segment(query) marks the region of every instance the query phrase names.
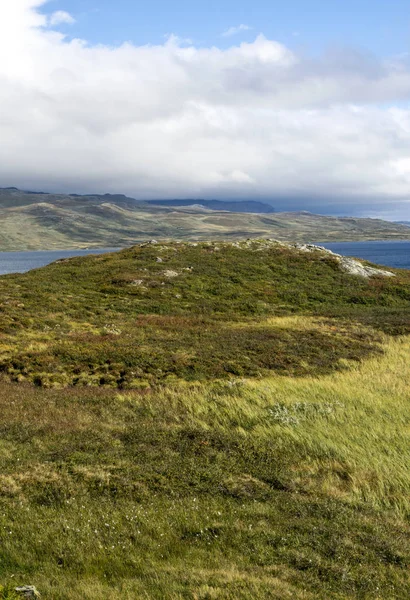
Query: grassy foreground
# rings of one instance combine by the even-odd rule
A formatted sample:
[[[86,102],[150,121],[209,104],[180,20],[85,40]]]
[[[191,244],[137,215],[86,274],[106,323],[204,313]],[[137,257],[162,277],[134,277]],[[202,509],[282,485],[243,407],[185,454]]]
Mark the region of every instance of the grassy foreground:
[[[409,436],[410,360],[408,272],[392,280],[363,281],[338,272],[332,262],[257,245],[251,249],[188,247],[162,251],[172,264],[157,263],[158,247],[134,249],[112,256],[70,261],[22,276],[3,277],[0,281],[3,302],[1,331],[3,378],[0,388],[0,579],[4,586],[33,583],[47,599],[214,599],[287,598],[304,599],[408,599],[410,552],[410,443]],[[126,335],[134,381],[105,366],[106,353],[126,352],[119,341]],[[160,373],[151,369],[147,356],[164,356]],[[182,273],[161,286],[166,268]],[[250,332],[274,332],[257,345]],[[177,345],[180,335],[187,353],[181,367]],[[212,292],[222,271],[227,274],[215,298]],[[75,351],[84,377],[75,380]],[[145,277],[145,286],[129,284],[130,277]]]
[[[410,345],[406,339],[390,343],[385,354],[347,372],[316,379],[275,378],[169,389],[145,396],[133,391],[43,390],[7,385],[1,389],[0,578],[5,582],[34,582],[47,599],[139,598],[408,598],[410,548],[409,513],[410,480],[408,466],[410,459],[408,425]]]

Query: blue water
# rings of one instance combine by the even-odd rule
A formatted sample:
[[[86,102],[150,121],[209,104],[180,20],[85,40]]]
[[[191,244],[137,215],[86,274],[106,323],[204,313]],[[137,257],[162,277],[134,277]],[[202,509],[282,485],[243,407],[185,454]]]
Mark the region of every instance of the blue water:
[[[376,264],[398,268],[410,269],[410,241],[373,241],[369,242],[349,242],[323,243],[319,244],[329,249],[336,253],[346,256],[361,258]]]
[[[333,251],[342,255],[355,257],[365,259],[373,263],[397,268],[410,269],[410,241],[388,241],[384,242],[353,242],[321,243],[321,245]],[[100,254],[115,251],[116,249],[107,249],[52,251],[22,252],[16,252],[10,253],[0,252],[0,275],[19,272],[25,272],[46,265],[59,259],[90,254]]]
[[[68,258],[76,256],[82,256],[90,254],[101,254],[111,252],[119,249],[111,248],[104,249],[82,250],[40,251],[18,252],[0,252],[0,275],[15,273],[21,273],[44,266],[62,258]]]

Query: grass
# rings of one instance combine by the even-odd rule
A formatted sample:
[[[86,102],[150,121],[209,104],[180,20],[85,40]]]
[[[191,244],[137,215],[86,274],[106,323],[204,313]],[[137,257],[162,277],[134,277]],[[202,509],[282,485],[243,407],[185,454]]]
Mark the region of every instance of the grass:
[[[24,275],[3,277],[0,282],[0,370],[13,381],[29,381],[44,387],[71,385],[103,385],[124,388],[147,388],[177,379],[203,381],[234,376],[265,376],[269,373],[304,375],[324,374],[343,367],[346,360],[358,360],[379,351],[380,333],[403,334],[409,332],[410,280],[408,273],[397,273],[395,280],[379,278],[369,281],[340,272],[337,262],[325,255],[307,255],[273,243],[251,241],[237,244],[177,244],[145,245],[110,255],[70,259]],[[284,328],[273,321],[272,316],[307,315],[310,326]]]
[[[408,387],[410,346],[408,340],[390,342],[384,354],[346,372],[319,378],[275,378],[227,383],[180,385],[150,394],[104,390],[43,390],[7,384],[1,392],[0,576],[4,580],[32,581],[48,598],[218,598],[406,598],[408,590],[409,532],[409,492]]]
[[[404,272],[394,281],[362,281],[337,272],[334,265],[317,257],[288,254],[256,244],[253,248],[169,246],[134,249],[111,256],[68,261],[26,275],[1,278],[2,365],[14,364],[15,373],[4,367],[0,395],[0,581],[6,586],[33,583],[50,600],[149,599],[231,600],[256,598],[335,599],[408,599],[410,552],[410,473],[409,413],[410,339],[407,335],[409,274]],[[113,377],[110,381],[92,378],[110,353],[114,365],[124,348],[119,341],[128,334],[138,360],[135,387]],[[241,282],[220,286],[217,298],[212,293],[224,271]],[[142,349],[161,363],[161,374],[142,362]],[[38,382],[29,375],[34,361],[48,378]],[[77,359],[86,380],[70,380]],[[162,284],[165,269],[182,273]],[[228,360],[244,372],[219,369]],[[145,277],[145,290],[126,282]],[[156,263],[159,252],[165,261],[172,252],[168,264]],[[249,309],[262,300],[260,312]],[[55,375],[66,375],[68,386]],[[131,352],[120,360],[134,360]]]

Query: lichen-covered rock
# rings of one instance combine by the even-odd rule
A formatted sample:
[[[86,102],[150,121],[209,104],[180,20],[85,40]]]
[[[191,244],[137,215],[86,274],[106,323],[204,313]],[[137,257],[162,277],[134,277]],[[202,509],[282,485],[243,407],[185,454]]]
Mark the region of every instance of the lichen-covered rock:
[[[175,271],[171,270],[167,270],[163,273],[165,277],[170,278],[178,277],[179,275],[179,273]]]
[[[395,274],[387,270],[375,268],[364,265],[359,261],[353,258],[342,256],[333,252],[332,251],[321,246],[310,244],[302,244],[297,243],[293,244],[284,244],[293,247],[302,252],[318,252],[330,256],[340,263],[340,269],[352,275],[361,276],[367,278],[374,276],[393,277],[396,275]]]
[[[35,600],[36,598],[40,598],[40,594],[37,589],[33,586],[21,586],[23,587],[19,587],[15,588],[16,593],[18,594],[23,598],[29,600]]]
[[[354,259],[346,257],[337,257],[340,263],[341,269],[353,275],[357,275],[368,278],[374,276],[395,277],[395,274],[389,271],[382,269],[375,268],[368,266],[364,265],[358,261]]]

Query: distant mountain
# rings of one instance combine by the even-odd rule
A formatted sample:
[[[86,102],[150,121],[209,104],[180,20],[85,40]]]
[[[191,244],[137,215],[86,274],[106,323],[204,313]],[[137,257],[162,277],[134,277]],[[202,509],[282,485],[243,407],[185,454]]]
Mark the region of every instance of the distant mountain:
[[[80,203],[86,202],[91,205],[100,205],[108,202],[112,202],[122,206],[130,206],[143,205],[145,203],[121,194],[89,194],[85,195],[73,194],[56,194],[39,191],[22,191],[15,187],[9,187],[7,188],[0,188],[0,208],[9,206],[14,207],[21,205],[25,205],[36,204],[40,202],[51,203],[54,205],[64,207],[76,206]]]
[[[268,204],[256,201],[225,201],[215,200],[193,199],[175,199],[171,200],[150,200],[149,204],[160,206],[173,207],[179,207],[200,206],[211,210],[248,213],[263,214],[270,214],[275,212],[275,208]]]
[[[410,221],[398,221],[395,223],[400,224],[410,227]]]
[[[204,207],[197,204],[185,206],[166,206],[141,201],[119,194],[92,194],[84,196],[73,194],[57,194],[38,192],[25,192],[14,188],[0,189],[0,251],[113,247],[124,247],[148,239],[204,240],[217,239],[229,240],[254,237],[303,242],[345,241],[410,239],[410,230],[408,226],[375,219],[341,218],[317,215],[305,212],[265,214],[261,213],[231,212]]]

